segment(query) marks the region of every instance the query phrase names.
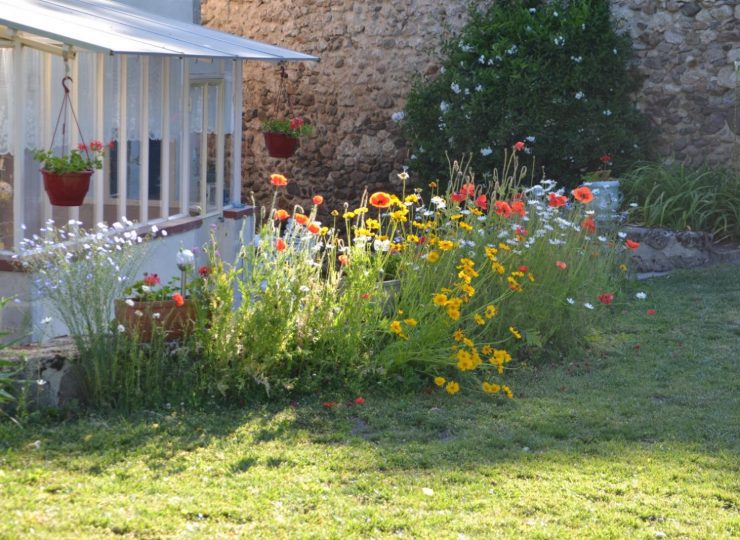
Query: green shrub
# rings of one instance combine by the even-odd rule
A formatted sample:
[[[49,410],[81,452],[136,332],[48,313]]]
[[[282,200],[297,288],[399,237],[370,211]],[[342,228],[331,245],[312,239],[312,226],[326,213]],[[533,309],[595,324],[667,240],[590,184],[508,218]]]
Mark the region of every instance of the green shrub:
[[[446,168],[445,153],[455,156],[472,153],[474,170],[485,173],[500,164],[499,157],[517,141],[526,141],[525,153],[535,152],[548,177],[568,186],[576,185],[586,171],[599,169],[601,156],[611,155],[615,172],[622,170],[630,163],[645,156],[647,150],[645,121],[635,107],[631,95],[639,89],[640,82],[629,66],[632,53],[629,37],[616,34],[610,21],[609,2],[605,0],[500,0],[485,11],[473,7],[470,20],[458,38],[445,44],[443,51],[443,71],[431,80],[417,80],[409,96],[405,112],[405,129],[413,149],[412,167],[426,178],[438,178]]]
[[[624,203],[631,211],[631,219],[646,226],[664,227],[676,230],[692,230],[710,232],[716,241],[740,238],[740,173],[727,169],[691,168],[680,165],[665,165],[649,163],[637,166],[620,178],[620,186],[624,196]]]

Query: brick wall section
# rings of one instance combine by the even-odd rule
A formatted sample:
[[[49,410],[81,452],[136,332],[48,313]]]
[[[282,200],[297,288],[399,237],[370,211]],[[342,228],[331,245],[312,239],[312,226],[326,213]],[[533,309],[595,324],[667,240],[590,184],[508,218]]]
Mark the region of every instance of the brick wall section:
[[[288,64],[295,113],[302,114],[317,127],[314,137],[304,141],[295,157],[281,160],[268,158],[259,130],[260,120],[273,114],[278,75],[274,64],[249,63],[245,65],[243,180],[245,195],[253,189],[261,202],[268,199],[265,179],[270,172],[282,172],[292,180],[287,202],[306,202],[313,193],[322,193],[334,202],[355,200],[361,188],[377,189],[392,183],[408,155],[402,136],[391,115],[402,108],[415,73],[435,73],[439,40],[460,29],[466,20],[468,0],[408,0],[400,3],[383,0],[202,0],[202,23],[208,26],[322,57],[320,63]],[[614,15],[633,38],[640,68],[647,78],[638,102],[658,129],[661,156],[694,163],[730,165],[737,131],[735,61],[740,59],[740,7],[738,0],[613,0]]]

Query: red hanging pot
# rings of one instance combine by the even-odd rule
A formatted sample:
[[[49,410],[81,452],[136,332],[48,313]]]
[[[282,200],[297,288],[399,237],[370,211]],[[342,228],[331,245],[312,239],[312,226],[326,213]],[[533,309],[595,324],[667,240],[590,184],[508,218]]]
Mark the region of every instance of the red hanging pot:
[[[42,168],[41,172],[43,177],[44,187],[52,205],[59,206],[81,206],[88,191],[90,183],[90,178],[94,171],[85,171],[56,174]]]
[[[299,146],[299,139],[294,137],[289,136],[282,133],[270,132],[265,132],[263,133],[268,153],[271,157],[282,158],[287,158],[293,156]]]

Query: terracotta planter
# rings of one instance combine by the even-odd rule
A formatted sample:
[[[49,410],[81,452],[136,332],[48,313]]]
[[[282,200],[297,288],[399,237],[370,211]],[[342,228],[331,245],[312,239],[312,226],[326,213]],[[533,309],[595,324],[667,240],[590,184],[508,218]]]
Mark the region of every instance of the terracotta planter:
[[[148,301],[134,301],[132,305],[127,304],[125,299],[117,299],[115,303],[115,315],[117,322],[123,326],[130,335],[136,336],[139,341],[145,343],[150,342],[156,328],[161,328],[167,341],[179,340],[192,329],[196,314],[194,304],[188,300],[181,306],[177,306],[174,300]]]
[[[91,175],[94,171],[83,171],[79,172],[58,174],[42,169],[41,170],[45,189],[52,205],[59,206],[78,206],[82,205],[89,188]]]
[[[299,138],[291,137],[282,133],[268,132],[263,133],[268,153],[271,157],[282,158],[292,157],[299,146]]]

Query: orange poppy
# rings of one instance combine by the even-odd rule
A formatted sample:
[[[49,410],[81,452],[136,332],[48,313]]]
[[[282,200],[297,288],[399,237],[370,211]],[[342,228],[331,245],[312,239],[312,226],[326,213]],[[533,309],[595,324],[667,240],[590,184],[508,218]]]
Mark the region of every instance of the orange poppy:
[[[285,186],[289,183],[288,182],[285,176],[278,174],[271,174],[270,177],[270,183],[275,186],[278,187]]]
[[[580,186],[572,191],[573,197],[578,201],[584,204],[590,203],[593,199],[593,194],[589,188],[585,186]]]
[[[339,263],[343,266],[349,264],[349,258],[347,255],[343,254],[341,255],[339,255],[338,258]]]
[[[289,218],[291,216],[290,215],[287,211],[282,209],[279,209],[275,211],[274,218],[275,219],[279,221],[283,221]]]
[[[370,196],[369,200],[369,204],[377,208],[381,208],[381,209],[390,207],[391,203],[391,198],[389,194],[384,192],[375,192]]]
[[[300,213],[296,213],[294,216],[295,221],[301,225],[306,225],[308,222],[308,217],[305,215]]]
[[[467,183],[463,185],[462,185],[459,193],[464,195],[467,197],[473,197],[475,194],[475,184],[471,183]]]
[[[318,234],[320,231],[320,225],[315,222],[308,225],[307,228],[308,231],[313,234]]]
[[[563,207],[567,201],[567,197],[565,196],[558,195],[554,193],[549,194],[548,206],[556,208]]]
[[[495,201],[495,210],[496,214],[504,217],[505,218],[509,218],[511,214],[512,209],[508,203],[504,201]]]
[[[487,197],[485,194],[481,194],[480,196],[475,199],[475,205],[479,208],[483,210],[487,210],[488,205],[487,201]]]
[[[525,147],[525,143],[522,141],[517,141],[513,146],[514,150],[516,151],[520,151],[524,149]]]
[[[595,234],[597,230],[596,224],[592,216],[587,216],[581,223],[581,228],[586,232],[591,234]]]
[[[641,243],[631,240],[627,239],[629,240],[626,240],[624,246],[632,250],[635,250],[639,248],[640,244]]]
[[[556,261],[555,264],[559,269],[565,269],[567,268],[567,264],[564,262],[560,261]]]
[[[526,214],[525,206],[524,202],[523,202],[519,200],[512,202],[511,209],[513,213],[517,213],[521,216],[524,217]]]
[[[281,252],[285,250],[287,246],[285,241],[281,238],[278,238],[275,242],[275,247],[278,252]]]
[[[312,199],[312,203],[317,206],[322,204],[324,201],[324,197],[320,195],[314,195]]]
[[[177,307],[181,307],[184,305],[185,301],[182,295],[181,294],[176,292],[172,295],[172,299],[175,303]]]

